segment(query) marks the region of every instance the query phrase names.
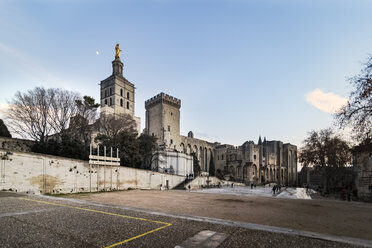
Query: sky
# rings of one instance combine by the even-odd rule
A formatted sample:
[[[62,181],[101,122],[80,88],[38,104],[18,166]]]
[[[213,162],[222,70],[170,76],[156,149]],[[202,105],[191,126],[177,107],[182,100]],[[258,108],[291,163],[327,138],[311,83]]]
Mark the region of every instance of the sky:
[[[249,139],[257,142],[259,135],[268,139],[292,143],[300,147],[310,131],[334,126],[333,112],[347,101],[351,88],[346,79],[359,73],[363,63],[372,51],[372,1],[347,0],[228,0],[122,0],[118,1],[76,0],[35,0],[25,1],[1,0],[0,8],[0,109],[4,110],[17,91],[24,92],[37,86],[63,88],[99,99],[99,82],[111,75],[116,43],[120,43],[121,59],[124,64],[124,76],[136,86],[136,98],[135,115],[141,117],[143,130],[145,121],[144,101],[160,93],[164,92],[182,100],[181,115],[181,134],[186,135],[192,129],[196,138],[236,145],[240,145]]]

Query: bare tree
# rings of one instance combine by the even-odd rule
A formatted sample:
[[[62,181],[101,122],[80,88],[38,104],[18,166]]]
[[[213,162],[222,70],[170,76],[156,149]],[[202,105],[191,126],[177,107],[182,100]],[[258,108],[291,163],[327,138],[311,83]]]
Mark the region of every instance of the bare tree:
[[[35,89],[27,91],[26,93],[17,92],[14,97],[9,103],[9,108],[7,112],[7,118],[9,122],[10,129],[15,133],[25,138],[31,138],[39,142],[45,142],[47,138],[51,132],[53,128],[50,124],[49,116],[49,111],[51,100],[47,90],[42,87],[36,87]]]
[[[100,134],[98,138],[99,139],[101,138],[109,140],[111,146],[115,146],[115,148],[118,144],[119,133],[122,132],[136,133],[136,124],[132,117],[128,114],[118,115],[114,115],[108,114],[110,115],[102,115],[100,118],[98,123],[99,123],[98,127]]]
[[[68,128],[71,117],[75,116],[77,112],[77,106],[75,101],[81,98],[78,93],[66,90],[52,88],[47,90],[51,100],[49,113],[50,117],[49,119],[51,127],[56,134],[63,135],[66,129]]]
[[[353,77],[349,79],[350,84],[355,88],[350,95],[348,104],[342,108],[341,112],[336,114],[336,119],[342,128],[343,127],[350,126],[353,130],[358,140],[363,140],[368,137],[368,134],[371,134],[372,128],[372,55],[367,60],[367,61],[364,65],[365,67],[361,70],[360,74]]]
[[[301,150],[299,157],[300,162],[305,166],[312,166],[321,172],[323,179],[324,192],[327,192],[329,180],[332,176],[328,167],[343,167],[351,162],[351,157],[350,148],[347,142],[342,139],[339,135],[334,134],[331,129],[325,129],[323,130],[310,132],[308,138],[304,140],[304,146]]]
[[[40,143],[45,143],[48,138],[51,134],[62,134],[68,127],[70,118],[76,113],[76,106],[75,101],[78,97],[77,93],[65,90],[53,88],[47,89],[40,87],[36,87],[35,89],[27,91],[26,93],[17,92],[14,98],[10,101],[9,108],[7,112],[7,118],[9,122],[11,130],[16,133],[25,138],[31,138]]]

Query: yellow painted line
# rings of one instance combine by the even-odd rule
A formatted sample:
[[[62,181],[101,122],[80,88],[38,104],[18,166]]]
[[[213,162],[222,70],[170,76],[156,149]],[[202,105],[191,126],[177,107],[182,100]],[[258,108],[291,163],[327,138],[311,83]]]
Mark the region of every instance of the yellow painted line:
[[[109,248],[117,246],[128,242],[133,240],[155,232],[163,229],[172,225],[173,224],[169,223],[158,221],[142,218],[140,218],[129,216],[118,214],[103,211],[85,208],[77,207],[69,205],[62,204],[50,202],[31,199],[25,198],[17,198],[19,199],[45,204],[64,207],[76,209],[81,210],[98,213],[104,214],[112,216],[116,216],[124,218],[132,219],[149,222],[160,224],[164,225],[164,226],[151,230],[147,232],[125,240],[111,245],[104,248]]]
[[[113,247],[126,243],[130,241],[141,237],[154,232],[158,231],[167,227],[171,226],[171,224],[168,224],[164,226],[147,232],[134,237],[128,239],[111,245],[104,248],[109,248]]]

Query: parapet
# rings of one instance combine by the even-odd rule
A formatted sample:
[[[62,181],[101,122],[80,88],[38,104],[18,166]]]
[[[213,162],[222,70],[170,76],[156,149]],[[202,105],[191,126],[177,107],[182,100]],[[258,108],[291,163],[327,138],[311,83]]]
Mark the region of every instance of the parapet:
[[[174,106],[178,108],[182,107],[181,106],[181,100],[171,96],[162,92],[157,95],[153,97],[146,101],[145,102],[145,108],[147,108],[151,106],[152,105],[160,103],[166,103]]]

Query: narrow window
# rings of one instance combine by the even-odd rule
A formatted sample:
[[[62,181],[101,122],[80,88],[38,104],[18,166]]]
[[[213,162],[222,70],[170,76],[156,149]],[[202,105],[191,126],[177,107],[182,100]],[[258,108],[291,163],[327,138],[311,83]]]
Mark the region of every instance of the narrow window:
[[[127,92],[127,97],[128,101],[130,98],[130,94],[131,93]]]
[[[170,144],[173,144],[173,139],[170,139]]]
[[[107,88],[105,91],[105,97],[107,97]]]
[[[107,105],[107,99],[104,100],[105,105]]]
[[[221,160],[224,160],[224,155],[222,155],[221,158]]]
[[[120,89],[120,95],[123,96],[123,89]]]
[[[168,131],[170,131],[170,125],[168,125]]]
[[[123,107],[123,99],[120,99],[120,106]]]
[[[112,98],[110,98],[110,106],[112,106]]]
[[[126,106],[128,110],[129,108],[129,103],[128,101],[126,105],[128,106]]]
[[[110,95],[112,95],[112,88],[110,88]]]

